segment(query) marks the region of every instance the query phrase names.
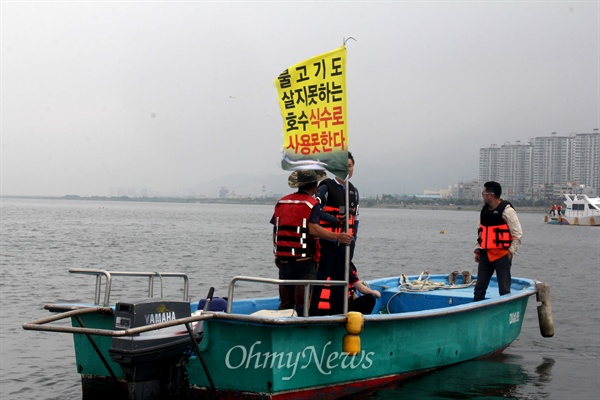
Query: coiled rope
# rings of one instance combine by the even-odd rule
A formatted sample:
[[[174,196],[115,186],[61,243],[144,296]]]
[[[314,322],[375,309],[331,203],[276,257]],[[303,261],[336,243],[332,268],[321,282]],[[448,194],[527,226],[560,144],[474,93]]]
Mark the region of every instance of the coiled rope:
[[[405,274],[400,274],[399,285],[399,291],[390,297],[386,304],[386,312],[390,314],[389,305],[394,298],[400,294],[406,292],[423,292],[437,290],[444,290],[465,288],[476,285],[476,280],[472,280],[471,282],[463,284],[447,284],[443,282],[430,281],[430,274],[428,270],[424,270],[416,280],[410,281]]]
[[[466,288],[472,286],[476,283],[476,279],[469,283],[461,284],[447,284],[443,282],[434,281],[430,281],[430,274],[428,270],[424,270],[416,280],[410,281],[405,274],[401,274],[399,281],[399,287],[400,291],[428,291],[442,289],[453,289]]]

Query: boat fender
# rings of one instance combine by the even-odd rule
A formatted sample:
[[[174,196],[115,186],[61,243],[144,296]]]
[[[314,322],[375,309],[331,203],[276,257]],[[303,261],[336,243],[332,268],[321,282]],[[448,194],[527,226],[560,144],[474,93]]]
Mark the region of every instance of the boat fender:
[[[594,217],[590,217],[589,223],[590,221],[590,226],[594,226],[595,224],[595,222]]]
[[[343,352],[348,353],[348,355],[354,356],[360,353],[360,336],[351,334],[345,334],[343,338]]]
[[[364,325],[364,318],[362,313],[353,311],[347,312],[346,331],[350,334],[354,335],[358,335],[362,332]]]
[[[547,223],[548,222],[548,218],[547,214],[544,218],[544,223]]]
[[[554,326],[552,314],[552,309],[550,301],[550,286],[547,284],[539,281],[536,285],[537,292],[536,295],[536,300],[542,303],[537,307],[539,324],[540,328],[541,335],[544,337],[554,337]]]
[[[363,331],[364,325],[364,318],[362,313],[358,312],[351,311],[347,313],[346,327],[345,328],[348,333],[344,335],[342,344],[343,352],[347,353],[353,356],[357,355],[360,351],[360,338],[359,334]]]
[[[557,219],[558,223],[561,224],[562,222],[562,216],[559,215]]]
[[[574,217],[573,223],[575,224],[573,225],[578,225],[578,217]]]

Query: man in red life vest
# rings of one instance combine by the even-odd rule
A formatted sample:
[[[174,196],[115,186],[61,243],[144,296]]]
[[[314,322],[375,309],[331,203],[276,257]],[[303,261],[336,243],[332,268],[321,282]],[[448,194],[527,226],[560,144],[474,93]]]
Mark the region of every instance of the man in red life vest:
[[[335,233],[327,230],[319,225],[321,210],[320,204],[314,197],[318,181],[326,176],[324,171],[302,170],[293,172],[288,179],[288,185],[292,188],[297,188],[298,192],[282,197],[276,205],[271,222],[274,226],[273,235],[274,244],[275,262],[279,269],[279,279],[293,280],[315,279],[316,273],[316,263],[319,259],[319,241],[315,238],[320,238],[346,244],[351,242],[352,236],[346,233]],[[304,301],[304,286],[298,285],[279,285],[280,303],[279,309],[295,309],[298,315],[303,315]]]
[[[346,190],[345,181],[336,177],[335,179],[326,179],[321,182],[317,190],[316,196],[323,207],[323,212],[321,218],[321,226],[330,231],[338,233],[342,231],[345,226],[346,206],[345,202]],[[346,248],[333,241],[321,240],[321,257],[317,274],[317,280],[345,280]],[[342,313],[344,305],[344,288],[340,286],[319,286],[314,288],[311,306],[311,315],[333,315]],[[349,219],[349,233],[354,239],[350,245],[350,260],[352,259],[358,227],[358,211],[359,197],[358,190],[348,181],[349,191],[349,205],[348,209]],[[348,152],[348,180],[353,176],[354,160],[352,153]]]
[[[474,291],[474,301],[484,300],[491,277],[495,270],[498,282],[499,294],[502,295],[510,293],[511,281],[511,268],[513,256],[521,246],[522,230],[517,214],[511,204],[500,197],[502,192],[500,183],[491,181],[485,183],[482,193],[484,203],[480,216],[480,227],[478,231],[478,244],[475,250],[475,260],[478,264],[477,282]]]

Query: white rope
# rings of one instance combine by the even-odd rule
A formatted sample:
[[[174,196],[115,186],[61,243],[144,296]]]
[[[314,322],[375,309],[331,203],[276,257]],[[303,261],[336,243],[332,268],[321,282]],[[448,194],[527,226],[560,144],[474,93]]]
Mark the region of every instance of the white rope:
[[[430,274],[428,270],[424,270],[419,276],[416,280],[410,281],[405,274],[401,274],[399,281],[399,289],[402,291],[410,291],[414,292],[419,291],[428,291],[442,289],[452,289],[465,288],[475,285],[476,279],[467,284],[456,284],[448,285],[443,282],[430,281]]]
[[[430,281],[430,275],[428,270],[424,270],[416,280],[410,281],[405,274],[401,274],[399,280],[399,291],[393,294],[387,302],[385,308],[388,314],[390,313],[389,307],[393,299],[400,294],[408,292],[423,292],[444,289],[444,290],[466,288],[475,285],[476,280],[471,281],[470,283],[462,284],[457,284],[447,285],[443,282],[438,282]]]

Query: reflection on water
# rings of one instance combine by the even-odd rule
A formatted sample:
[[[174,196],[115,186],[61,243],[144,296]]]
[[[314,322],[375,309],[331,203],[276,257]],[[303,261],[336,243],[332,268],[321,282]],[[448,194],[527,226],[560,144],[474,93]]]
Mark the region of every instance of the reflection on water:
[[[551,370],[554,363],[553,359],[545,358],[541,364],[532,373],[522,366],[522,357],[502,354],[492,358],[467,362],[439,370],[406,380],[389,388],[378,390],[362,398],[367,399],[409,399],[430,400],[453,399],[527,399],[532,398],[541,399],[548,398],[544,393],[544,383],[551,381]],[[529,395],[523,392],[523,387],[535,386],[535,391]]]
[[[551,381],[551,370],[555,363],[554,359],[545,357],[543,362],[535,369],[536,374],[538,375],[538,379],[536,380],[540,385]]]

